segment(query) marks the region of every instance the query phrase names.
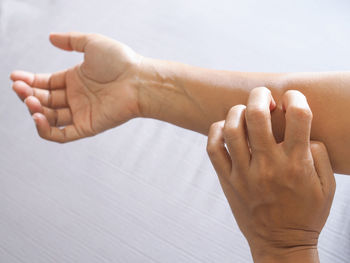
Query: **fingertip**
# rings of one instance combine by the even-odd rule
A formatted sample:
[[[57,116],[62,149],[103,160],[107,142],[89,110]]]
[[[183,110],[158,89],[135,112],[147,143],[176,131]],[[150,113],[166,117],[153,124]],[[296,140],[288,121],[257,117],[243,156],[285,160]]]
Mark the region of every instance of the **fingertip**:
[[[53,40],[55,37],[56,34],[57,36],[57,33],[53,32],[52,31],[49,35],[49,40],[53,45]]]
[[[208,137],[208,139],[212,137],[218,129],[220,132],[224,126],[225,121],[223,119],[222,121],[218,121],[214,123],[213,122],[209,128]]]
[[[12,71],[10,74],[9,78],[13,81],[15,79],[13,77],[16,72],[17,71]]]
[[[50,32],[49,37],[50,42],[52,43],[52,41],[54,41],[58,38],[63,37],[68,33],[58,32]]]
[[[34,113],[32,116],[33,119],[37,127],[43,126],[45,123],[46,118],[43,114],[39,113]]]
[[[15,70],[11,72],[10,77],[11,80],[14,81],[18,79],[18,76],[23,75],[21,74],[25,71],[19,70]]]
[[[10,77],[12,81],[21,80],[26,81],[24,82],[30,83],[33,78],[33,73],[26,71],[20,70],[16,70],[11,73]]]
[[[46,137],[45,134],[49,131],[50,127],[48,121],[45,116],[41,113],[37,113],[39,112],[32,114],[32,117],[36,125],[38,133],[40,137],[44,138]]]
[[[27,71],[21,70],[16,70],[12,72],[11,75],[12,77],[16,77],[26,75],[31,75],[33,74]]]
[[[31,95],[27,97],[24,101],[27,105],[30,104],[30,105],[33,104],[40,104],[40,101],[34,96]]]
[[[39,113],[34,113],[32,116],[33,119],[36,125],[40,124],[39,123],[40,118]]]
[[[284,110],[286,110],[291,102],[298,102],[298,104],[303,104],[308,106],[308,104],[306,96],[301,92],[297,90],[288,90],[283,94],[282,99],[282,105]]]
[[[50,32],[49,36],[51,37],[52,36],[64,34],[65,33],[59,32]]]
[[[32,114],[35,113],[42,113],[43,111],[43,110],[42,106],[40,102],[37,98],[33,96],[28,96],[24,101],[29,110]]]
[[[12,88],[13,90],[18,96],[23,102],[28,96],[33,95],[33,93],[31,87],[25,82],[21,80],[17,80],[12,84]]]
[[[51,44],[58,48],[62,49],[66,51],[71,51],[73,50],[70,45],[70,41],[69,36],[70,38],[70,33],[55,32],[51,32],[49,36],[49,41],[50,39]]]

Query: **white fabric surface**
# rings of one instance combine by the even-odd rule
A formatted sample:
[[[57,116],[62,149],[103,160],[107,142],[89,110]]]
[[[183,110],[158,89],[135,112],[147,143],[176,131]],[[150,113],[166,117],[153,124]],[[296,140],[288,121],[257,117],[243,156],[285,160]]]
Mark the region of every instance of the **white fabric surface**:
[[[50,46],[47,35],[51,31],[78,31],[103,33],[127,44],[143,55],[179,61],[204,67],[245,71],[323,71],[348,69],[350,35],[349,22],[349,2],[345,0],[310,1],[234,0],[199,1],[129,0],[108,1],[18,0],[0,0],[0,79],[1,83],[0,114],[0,262],[46,262],[92,262],[251,262],[249,249],[231,214],[216,177],[205,152],[206,137],[154,120],[133,120],[122,126],[95,137],[64,145],[59,145],[41,140],[37,135],[32,121],[26,109],[10,88],[9,74],[12,69],[24,69],[36,72],[52,72],[72,66],[81,60],[81,55],[60,51]],[[350,262],[350,177],[337,175],[337,190],[331,214],[320,239],[321,262]]]

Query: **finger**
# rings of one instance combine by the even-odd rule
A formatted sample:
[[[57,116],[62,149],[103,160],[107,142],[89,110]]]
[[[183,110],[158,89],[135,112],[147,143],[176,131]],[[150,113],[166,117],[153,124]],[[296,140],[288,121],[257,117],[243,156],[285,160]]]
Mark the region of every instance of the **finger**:
[[[30,72],[22,71],[18,71],[18,70],[12,72],[10,77],[12,81],[16,82],[19,81],[23,82],[32,87],[43,89],[61,89],[65,88],[65,81],[66,71],[60,71],[53,74],[35,74]]]
[[[54,109],[68,107],[68,103],[67,99],[66,90],[62,89],[58,90],[45,90],[33,88],[33,95],[38,98],[42,105],[47,107],[54,108]]]
[[[12,86],[13,89],[21,100],[23,101],[29,96],[33,95],[33,92],[30,86],[26,83],[20,80],[16,81],[15,81]]]
[[[274,108],[276,104],[272,97],[271,92],[267,88],[263,87],[259,87],[252,90],[249,97],[245,114],[246,121],[248,134],[249,144],[252,150],[252,152],[257,151],[270,151],[272,147],[276,145],[276,143],[272,131],[270,110]]]
[[[24,100],[24,102],[28,108],[29,111],[32,116],[34,113],[40,113],[44,114],[44,109],[40,102],[37,98],[33,96],[30,96]]]
[[[220,121],[222,122],[217,122],[211,125],[208,135],[207,148],[207,152],[214,168],[218,176],[229,177],[231,170],[231,159],[225,147],[223,133],[224,121]]]
[[[18,71],[18,70],[12,72],[10,77],[12,81],[16,81],[20,80],[28,84],[29,86],[34,87],[41,88],[45,88],[45,89],[49,87],[50,78],[51,74],[34,74],[29,72],[23,71]]]
[[[69,125],[65,127],[62,129],[55,127],[51,127],[48,122],[48,121],[44,115],[40,113],[36,113],[32,116],[36,124],[37,130],[40,137],[47,140],[62,143],[69,142],[81,138],[75,126],[73,125]]]
[[[283,95],[282,104],[285,111],[286,124],[284,140],[284,145],[289,149],[293,148],[296,146],[302,146],[303,149],[309,149],[310,136],[312,120],[312,113],[308,104],[305,96],[301,92],[294,90],[289,90]]]
[[[311,142],[310,147],[314,162],[314,165],[324,192],[329,194],[334,195],[336,184],[333,171],[327,150],[324,144],[320,142],[312,141]]]
[[[68,51],[73,51],[84,52],[85,47],[88,41],[88,38],[89,34],[87,34],[76,32],[68,32],[66,33],[51,33],[50,36],[50,40],[53,45],[61,49]]]
[[[232,166],[238,169],[241,167],[246,167],[249,165],[250,157],[250,153],[247,141],[245,125],[245,114],[246,106],[242,105],[236,105],[230,109],[226,118],[223,131],[225,142],[229,151],[232,161]]]
[[[53,109],[48,108],[41,105],[39,100],[35,97],[31,96],[26,99],[25,98],[25,103],[27,106],[31,114],[38,113],[44,114],[50,125],[51,126],[58,126],[56,127],[64,126],[72,124],[73,121],[72,114],[69,108]]]
[[[42,105],[47,107],[54,108],[61,108],[68,107],[68,103],[66,94],[66,90],[62,89],[58,90],[48,90],[35,88],[31,88],[28,84],[22,81],[15,81],[13,85],[13,89],[22,100],[23,100],[30,96],[35,96],[39,100]]]
[[[66,94],[66,90],[62,89],[58,90],[45,90],[41,89],[33,88],[33,94],[41,103],[44,106],[56,109],[59,108],[64,108],[69,106],[68,103]]]

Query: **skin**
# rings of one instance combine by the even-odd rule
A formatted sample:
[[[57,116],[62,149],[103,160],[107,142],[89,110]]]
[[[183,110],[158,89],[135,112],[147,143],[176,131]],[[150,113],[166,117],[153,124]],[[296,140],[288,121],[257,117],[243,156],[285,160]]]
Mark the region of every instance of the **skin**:
[[[29,108],[37,125],[38,133],[42,138],[62,143],[95,135],[105,130],[112,128],[140,115],[138,108],[137,90],[135,88],[138,71],[137,66],[141,58],[128,47],[110,39],[99,35],[85,35],[73,32],[70,39],[67,35],[51,34],[50,39],[52,44],[64,50],[71,51],[84,52],[84,62],[72,68],[52,74],[36,74],[20,71],[14,71],[11,75],[11,79],[14,80],[13,89]]]
[[[229,109],[236,104],[246,104],[250,91],[256,86],[264,86],[270,89],[276,101],[277,106],[272,115],[272,128],[275,139],[279,142],[283,140],[285,125],[281,96],[289,89],[299,90],[308,98],[310,107],[314,114],[310,139],[323,141],[327,147],[334,171],[338,173],[350,174],[350,120],[344,112],[349,112],[350,88],[350,72],[318,73],[250,73],[212,70],[200,68],[169,61],[164,61],[143,57],[121,43],[97,34],[67,33],[54,33],[50,35],[50,42],[57,47],[69,51],[84,52],[84,62],[69,69],[51,74],[36,74],[20,71],[12,71],[13,88],[20,98],[25,101],[35,121],[39,135],[45,139],[62,143],[92,136],[137,117],[155,118],[207,135],[211,124],[225,118]]]
[[[251,91],[248,101],[247,106],[237,105],[231,108],[228,113],[225,121],[216,122],[211,126],[208,138],[207,150],[210,158],[239,227],[249,243],[254,262],[319,262],[317,247],[319,235],[329,214],[335,191],[335,181],[331,165],[326,148],[323,143],[314,141],[310,142],[310,137],[312,114],[305,97],[298,91],[289,91],[284,94],[282,99],[286,120],[286,127],[284,141],[276,143],[272,131],[270,110],[275,110],[276,104],[267,88],[256,88]]]

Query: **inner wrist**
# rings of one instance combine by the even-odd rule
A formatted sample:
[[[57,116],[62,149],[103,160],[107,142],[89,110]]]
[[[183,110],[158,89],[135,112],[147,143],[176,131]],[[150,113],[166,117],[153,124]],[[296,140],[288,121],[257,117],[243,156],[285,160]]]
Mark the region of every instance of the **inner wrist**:
[[[283,248],[279,248],[251,249],[252,256],[255,263],[272,263],[276,262],[281,263],[287,263],[291,262],[292,263],[297,262],[310,263],[319,262],[318,251],[317,246],[299,246]]]
[[[152,100],[152,96],[150,90],[158,81],[155,73],[156,69],[155,70],[156,65],[155,60],[145,57],[141,57],[138,67],[137,79],[136,86],[138,103],[139,107],[140,117],[152,118],[152,110],[151,108],[153,103]]]
[[[168,69],[168,62],[150,58],[142,57],[139,64],[136,86],[140,117],[153,118],[162,120],[167,119],[163,116],[172,104],[172,100],[177,100],[179,95],[181,96],[181,91],[176,82],[176,69]]]

